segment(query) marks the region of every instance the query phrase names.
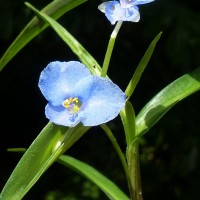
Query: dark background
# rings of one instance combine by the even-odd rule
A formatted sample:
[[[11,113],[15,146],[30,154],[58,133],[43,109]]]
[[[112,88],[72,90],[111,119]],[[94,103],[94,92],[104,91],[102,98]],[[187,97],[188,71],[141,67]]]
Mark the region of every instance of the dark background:
[[[141,19],[139,23],[124,22],[117,39],[108,74],[121,88],[125,89],[137,65],[151,41],[162,30],[163,34],[158,44],[151,60],[131,100],[137,113],[153,96],[169,83],[186,73],[200,66],[200,5],[199,0],[154,0],[156,2],[140,6]],[[65,61],[78,59],[52,29],[48,28],[34,39],[11,60],[0,74],[0,108],[1,112],[0,133],[1,138],[0,147],[0,189],[4,185],[20,158],[22,154],[6,152],[8,147],[28,147],[48,121],[45,117],[44,112],[46,101],[40,92],[37,85],[40,72],[50,62],[56,60]],[[197,92],[184,100],[171,109],[149,132],[141,141],[140,149],[141,159],[141,174],[144,199],[153,200],[166,200],[170,199],[195,200],[199,198],[200,169],[200,94]],[[58,21],[72,33],[95,58],[102,64],[109,37],[114,27],[96,7],[103,1],[90,0],[64,15]],[[93,184],[69,169],[55,163],[41,178],[28,193],[24,199],[51,200],[77,200],[108,199],[105,195]],[[94,166],[114,181],[127,193],[127,188],[123,170],[116,154],[110,142],[102,131],[98,127],[94,127],[75,144],[67,153],[76,157]],[[16,37],[33,16],[33,12],[24,5],[24,1],[0,0],[0,54],[1,56]],[[108,124],[113,130],[123,150],[125,150],[125,141],[122,127],[118,117]],[[28,1],[40,10],[51,1],[46,0],[40,1],[33,0]]]

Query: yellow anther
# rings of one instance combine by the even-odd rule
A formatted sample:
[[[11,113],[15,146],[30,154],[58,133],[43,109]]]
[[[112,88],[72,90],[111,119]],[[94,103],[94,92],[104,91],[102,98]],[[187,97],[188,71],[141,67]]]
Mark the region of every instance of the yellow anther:
[[[76,105],[75,104],[73,109],[74,113],[77,113],[80,109],[80,107]]]
[[[78,103],[79,102],[78,98],[73,98],[73,102]]]
[[[73,98],[69,97],[71,98],[69,98],[62,102],[62,105],[66,108],[68,109],[71,114],[75,114],[78,113],[82,104],[77,97]]]

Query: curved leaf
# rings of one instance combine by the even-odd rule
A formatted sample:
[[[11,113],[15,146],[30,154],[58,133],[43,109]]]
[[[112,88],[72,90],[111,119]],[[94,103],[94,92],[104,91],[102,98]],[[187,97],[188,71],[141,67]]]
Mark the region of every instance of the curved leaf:
[[[149,46],[141,60],[134,73],[125,91],[126,96],[127,94],[127,98],[128,100],[131,96],[139,81],[147,65],[148,64],[151,57],[153,53],[157,43],[161,36],[162,32],[160,32],[154,39]]]
[[[189,96],[193,93],[199,90],[200,90],[200,68],[197,68],[197,69],[188,74],[184,75],[173,82],[166,87],[162,90],[152,99],[147,103],[137,116],[136,119],[136,128],[137,126],[136,135],[137,137],[141,136],[147,132],[168,110],[177,103],[183,99]]]
[[[30,41],[47,27],[49,25],[46,23],[42,23],[35,17],[34,17],[21,32],[9,47],[4,54],[0,60],[0,72],[5,66],[19,51]],[[87,1],[88,0],[56,0],[54,1],[53,1],[45,7],[42,11],[48,15],[55,19],[57,19],[70,10],[83,3]]]
[[[110,199],[115,200],[129,200],[129,199],[113,182],[98,171],[94,168],[87,164],[74,158],[69,156],[63,155],[58,159],[58,162],[74,170],[80,174],[84,176],[96,184]]]
[[[120,112],[120,116],[124,127],[126,139],[127,146],[128,148],[134,139],[135,137],[135,131],[136,127],[135,122],[135,113],[132,105],[131,102],[127,101],[124,109]]]
[[[75,38],[62,26],[57,22],[53,19],[44,13],[39,11],[30,4],[28,3],[25,4],[30,8],[43,20],[49,23],[50,25],[63,40],[71,49],[79,58],[82,62],[84,64],[88,67],[93,74],[100,75],[101,69],[98,63],[97,62]]]
[[[52,123],[48,123],[31,145],[27,150],[18,163],[7,182],[2,191],[0,195],[0,200],[21,200],[45,171],[49,168],[58,157],[75,143],[90,127],[84,127],[80,124],[75,127],[71,128],[56,125]]]

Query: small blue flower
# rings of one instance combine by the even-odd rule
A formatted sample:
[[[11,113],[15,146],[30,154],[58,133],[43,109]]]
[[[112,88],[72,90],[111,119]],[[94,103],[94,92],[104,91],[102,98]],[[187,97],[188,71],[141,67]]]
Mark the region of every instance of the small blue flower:
[[[98,7],[101,12],[105,13],[105,15],[112,25],[116,23],[118,21],[126,21],[137,22],[140,20],[140,16],[139,9],[137,5],[148,3],[149,3],[155,0],[123,0],[115,1],[116,0],[112,1],[105,2],[99,5]]]
[[[91,75],[90,71],[81,63],[77,61],[63,62],[56,61],[48,64],[46,68],[42,71],[39,80],[39,87],[44,97],[48,100],[48,104],[45,108],[45,113],[47,118],[52,122],[59,125],[69,126],[72,127],[76,125],[80,122],[85,126],[95,126],[100,124],[105,123],[115,118],[124,107],[126,99],[125,93],[115,84],[107,78]]]
[[[103,3],[98,6],[99,10],[103,12],[107,18],[111,23],[112,25],[116,23],[116,21],[127,21],[138,22],[140,18],[140,14],[138,10],[137,6],[133,6],[129,8],[123,8],[120,3],[121,2],[115,1],[110,1]]]

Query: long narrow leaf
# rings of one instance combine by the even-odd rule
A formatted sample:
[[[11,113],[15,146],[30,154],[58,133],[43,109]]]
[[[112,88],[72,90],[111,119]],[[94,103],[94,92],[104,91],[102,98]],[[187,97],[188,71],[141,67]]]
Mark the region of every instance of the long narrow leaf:
[[[154,39],[149,46],[147,50],[142,58],[133,75],[125,91],[126,94],[128,99],[130,98],[140,79],[142,75],[142,74],[146,67],[153,53],[157,43],[161,36],[162,32],[160,32]]]
[[[135,113],[132,105],[131,102],[127,101],[125,107],[120,113],[120,117],[121,117],[125,132],[127,146],[128,148],[134,139],[135,137],[135,131],[136,127],[135,122]]]
[[[43,20],[49,23],[50,25],[63,40],[71,49],[79,58],[90,70],[93,74],[100,75],[101,73],[101,69],[99,65],[96,60],[92,57],[82,45],[69,33],[66,29],[53,19],[44,13],[39,11],[30,4],[28,3],[25,4],[30,8]]]
[[[21,32],[18,36],[9,47],[4,54],[0,60],[0,71],[4,68],[7,63],[30,41],[41,32],[49,25],[46,23],[41,24],[41,20],[40,22],[36,17],[34,17]],[[57,19],[70,10],[83,3],[87,1],[88,0],[54,0],[43,9],[42,12],[43,12],[55,19]]]
[[[96,184],[110,199],[115,200],[129,200],[129,198],[121,191],[119,187],[114,184],[111,180],[106,177],[94,168],[87,164],[74,158],[69,156],[64,155],[59,157],[58,162],[74,170],[87,178]]]
[[[3,189],[0,195],[0,200],[21,200],[36,182],[45,171],[51,166],[60,155],[74,144],[90,127],[83,127],[81,124],[73,128],[69,128],[62,126],[58,126],[49,122],[47,125],[41,132],[24,154],[11,175]]]
[[[148,102],[137,116],[136,119],[136,124],[137,128],[136,133],[137,136],[140,136],[146,133],[170,108],[180,101],[189,96],[193,93],[199,90],[200,90],[200,68],[197,68],[197,69],[188,74],[186,74],[176,80],[170,84],[162,90],[153,98]]]

